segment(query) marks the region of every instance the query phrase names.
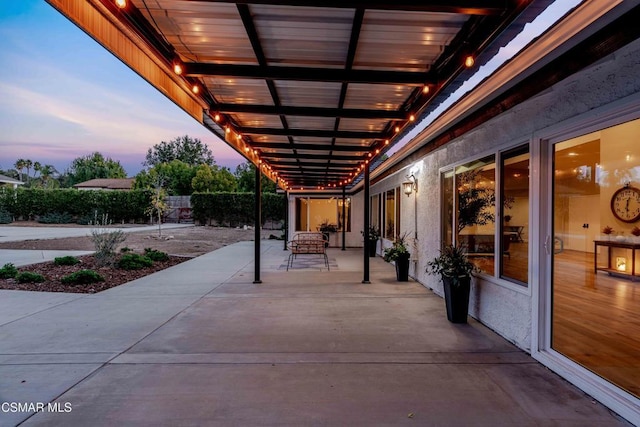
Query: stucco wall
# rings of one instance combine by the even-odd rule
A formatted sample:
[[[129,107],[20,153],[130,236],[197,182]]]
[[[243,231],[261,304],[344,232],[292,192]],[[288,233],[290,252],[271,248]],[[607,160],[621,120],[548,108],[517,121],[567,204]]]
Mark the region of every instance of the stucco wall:
[[[546,128],[568,122],[596,108],[604,108],[612,102],[640,92],[640,42],[636,41],[587,69],[568,78],[537,96],[495,118],[395,174],[375,184],[371,190],[371,194],[376,194],[398,185],[405,180],[410,168],[419,181],[418,204],[418,230],[417,253],[413,255],[417,260],[417,267],[411,271],[412,277],[442,296],[442,286],[438,278],[425,274],[425,262],[436,256],[440,246],[441,228],[441,208],[440,169],[458,163],[488,154],[498,148],[533,141],[533,136]],[[525,350],[531,349],[532,295],[539,283],[530,283],[528,287],[522,287],[493,278],[490,280],[477,280],[473,286],[470,305],[471,314],[482,322]],[[413,194],[408,198],[402,195],[402,231],[413,231]],[[538,230],[528,230],[532,233],[529,239],[533,250],[538,250],[539,239],[534,233]],[[540,185],[536,182],[531,182],[532,188]]]

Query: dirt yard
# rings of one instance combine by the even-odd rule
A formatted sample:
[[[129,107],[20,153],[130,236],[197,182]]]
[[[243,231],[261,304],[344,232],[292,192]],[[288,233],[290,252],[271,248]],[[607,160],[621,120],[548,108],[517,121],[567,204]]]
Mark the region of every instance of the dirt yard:
[[[170,260],[162,262],[155,262],[153,266],[138,270],[123,270],[113,267],[98,267],[92,255],[80,257],[81,263],[74,266],[57,266],[52,261],[18,268],[19,273],[27,271],[41,274],[46,280],[41,283],[19,283],[14,279],[0,279],[0,289],[27,290],[33,291],[54,292],[94,293],[120,285],[220,248],[237,242],[254,240],[254,230],[203,226],[163,230],[161,239],[156,232],[146,232],[126,233],[127,238],[118,248],[128,248],[132,252],[142,254],[147,247],[170,255]],[[65,250],[93,250],[94,246],[90,238],[91,227],[87,225],[87,237],[44,240],[30,240],[19,242],[8,242],[0,243],[0,249]],[[85,285],[68,285],[61,282],[62,277],[82,269],[92,269],[104,277],[106,281]],[[262,239],[281,236],[281,230],[261,230]],[[44,226],[36,223],[19,223],[14,226]]]
[[[158,232],[148,232],[126,233],[127,239],[120,247],[127,247],[136,252],[140,252],[149,247],[173,255],[185,257],[195,257],[240,241],[254,241],[254,230],[250,229],[202,226],[162,230],[162,238],[158,238]],[[94,246],[89,237],[92,226],[79,226],[74,224],[73,227],[82,227],[87,229],[87,237],[81,238],[69,238],[46,240],[29,240],[21,242],[0,242],[0,249],[68,250],[93,250]],[[271,234],[278,237],[282,234],[281,230],[262,230],[262,239],[268,239]],[[45,226],[41,224],[30,222],[13,223],[12,226]]]

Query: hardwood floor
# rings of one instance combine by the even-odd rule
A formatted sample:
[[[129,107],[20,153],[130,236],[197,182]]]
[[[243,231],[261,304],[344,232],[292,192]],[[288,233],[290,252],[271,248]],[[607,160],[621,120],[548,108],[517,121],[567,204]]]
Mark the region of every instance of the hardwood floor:
[[[561,353],[602,377],[640,398],[640,283],[608,275],[606,272],[593,273],[593,253],[566,251],[554,256],[553,322],[552,327],[552,348]]]
[[[513,279],[524,284],[528,282],[528,244],[524,242],[522,243],[510,243],[509,252],[502,255],[502,272],[501,277],[509,279]],[[494,256],[474,256],[470,258],[472,262],[483,271],[493,273],[494,269]]]

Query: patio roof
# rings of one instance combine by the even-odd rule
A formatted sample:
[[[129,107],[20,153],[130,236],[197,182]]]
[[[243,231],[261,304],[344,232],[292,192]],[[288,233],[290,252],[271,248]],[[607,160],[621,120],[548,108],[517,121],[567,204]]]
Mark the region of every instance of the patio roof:
[[[234,1],[144,0],[87,0],[81,3],[69,0],[48,0],[58,9],[175,102],[255,164],[284,188],[326,189],[349,185],[370,161],[380,157],[422,114],[459,85],[474,68],[480,65],[517,34],[525,23],[536,17],[552,0],[365,1],[257,0]],[[475,61],[469,70],[465,66],[468,57]]]

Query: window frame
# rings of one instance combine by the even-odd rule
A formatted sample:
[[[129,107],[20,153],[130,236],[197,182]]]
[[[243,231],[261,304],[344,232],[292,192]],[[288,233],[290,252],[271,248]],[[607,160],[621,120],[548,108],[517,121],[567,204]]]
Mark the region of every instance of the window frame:
[[[530,168],[532,163],[532,141],[528,139],[499,146],[491,150],[487,150],[451,163],[439,168],[440,200],[440,238],[441,246],[445,246],[446,236],[445,220],[447,220],[446,203],[446,173],[452,173],[453,177],[451,181],[452,189],[451,194],[453,207],[452,218],[448,218],[452,226],[452,244],[458,244],[456,239],[457,215],[458,209],[456,171],[458,167],[493,155],[496,170],[495,175],[495,194],[496,200],[501,200],[502,196],[501,180],[502,156],[525,146],[529,147],[530,163]],[[477,275],[484,280],[524,294],[531,294],[531,283],[524,283],[500,276],[500,272],[502,260],[500,250],[502,243],[502,226],[494,226],[494,242],[500,242],[494,245],[494,260],[499,259],[494,264],[493,272],[481,272]],[[496,222],[502,222],[502,211],[496,207]],[[529,200],[531,200],[532,174],[528,177],[529,189]],[[531,263],[531,244],[527,249],[528,267]],[[531,204],[526,214],[531,221]]]

